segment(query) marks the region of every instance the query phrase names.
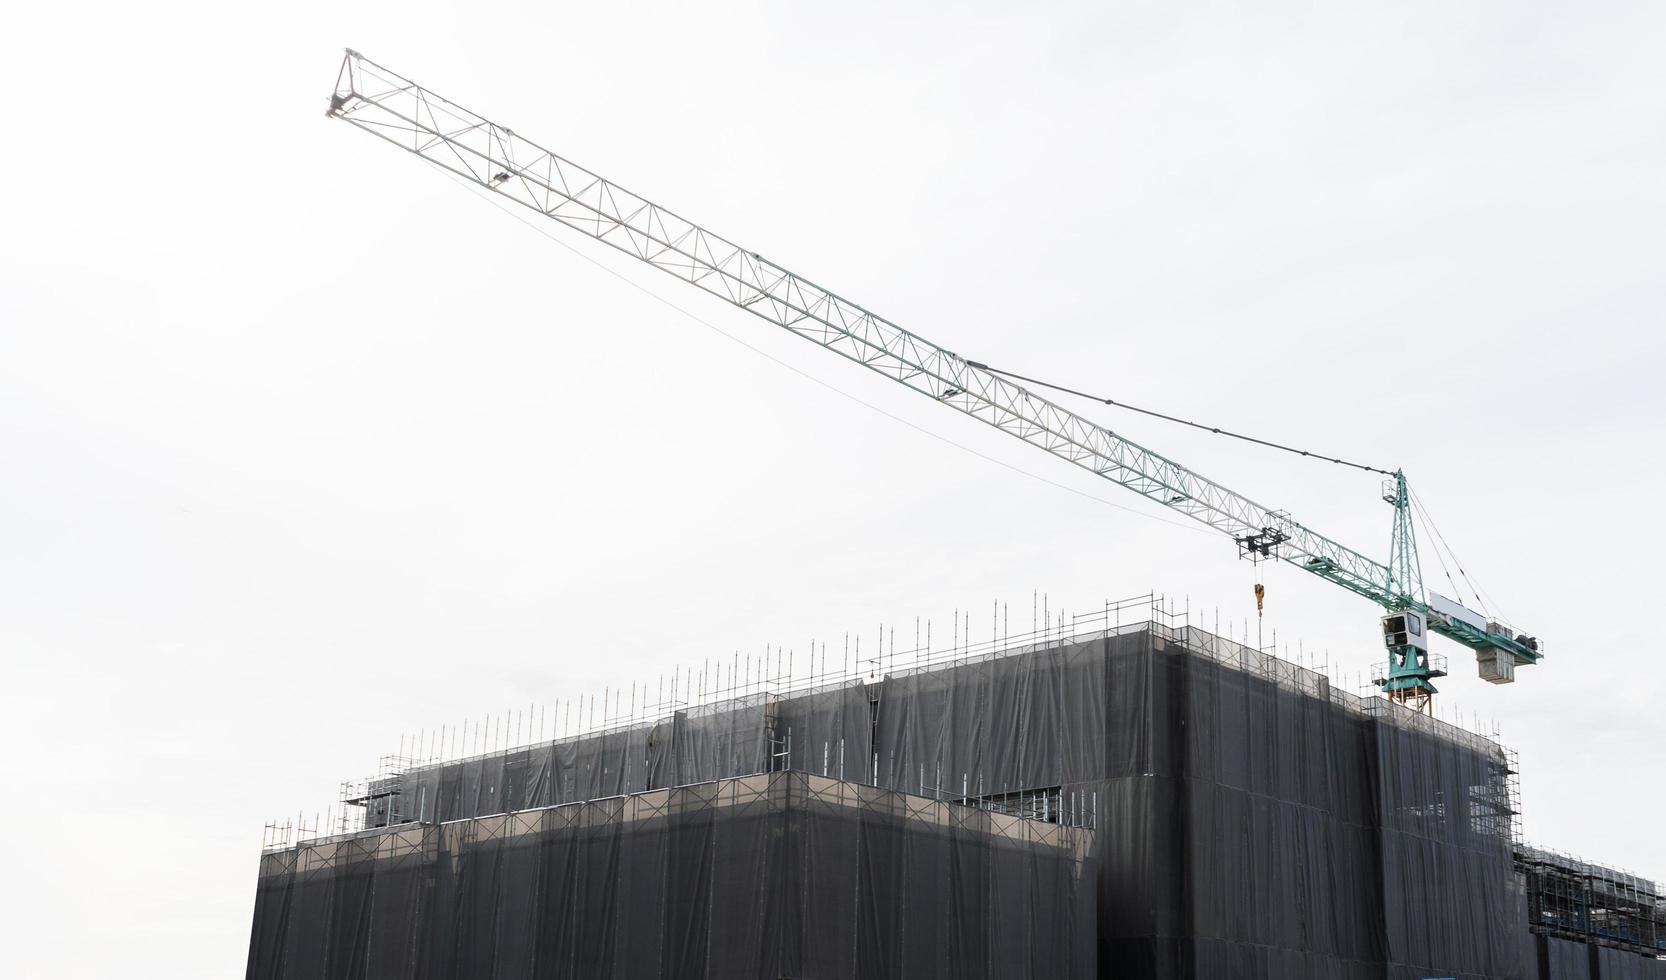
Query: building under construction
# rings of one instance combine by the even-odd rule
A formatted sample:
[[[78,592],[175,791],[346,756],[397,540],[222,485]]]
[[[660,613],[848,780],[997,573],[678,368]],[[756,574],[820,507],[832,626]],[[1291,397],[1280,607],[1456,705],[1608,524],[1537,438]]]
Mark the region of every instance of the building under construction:
[[[777,655],[687,677],[649,698],[612,699],[548,731],[542,716],[429,740],[343,795],[353,816],[281,831],[263,856],[248,974],[252,978],[925,978],[1124,977],[1355,980],[1666,977],[1655,887],[1519,846],[1514,759],[1492,739],[1436,719],[1433,699],[1448,664],[1429,648],[1432,634],[1472,652],[1480,679],[1505,685],[1546,655],[1538,637],[1498,619],[1397,466],[1311,451],[1022,374],[959,354],[350,50],[345,52],[325,114],[414,155],[531,222],[651,267],[685,290],[781,329],[955,412],[1222,535],[1243,559],[1280,562],[1372,603],[1381,617],[1387,659],[1364,698],[1297,664],[1204,630],[1155,601],[1115,606],[978,648],[925,644],[916,651],[800,671]],[[1369,475],[1393,515],[1385,561],[1129,439],[1088,413],[1116,407]],[[1419,529],[1442,566],[1455,599],[1424,588]]]
[[[344,793],[351,817],[301,834],[284,826],[262,854],[247,976],[252,980],[291,978],[1091,978],[1625,978],[1666,978],[1666,907],[1653,884],[1520,845],[1513,756],[1495,741],[1377,697],[1357,697],[1319,673],[1192,626],[1157,602],[1142,599],[980,646],[901,652],[837,668],[764,669],[733,680],[681,683],[676,694],[585,730],[546,737],[542,724],[508,747],[435,753],[396,764]]]

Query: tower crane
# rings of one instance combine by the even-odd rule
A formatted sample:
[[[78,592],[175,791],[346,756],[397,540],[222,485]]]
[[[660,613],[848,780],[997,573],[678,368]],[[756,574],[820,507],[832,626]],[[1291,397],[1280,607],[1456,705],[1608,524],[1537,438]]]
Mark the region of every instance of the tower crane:
[[[1234,541],[1241,557],[1276,559],[1379,604],[1388,662],[1375,681],[1387,697],[1417,711],[1432,712],[1433,679],[1445,674],[1441,659],[1430,657],[1428,634],[1440,634],[1474,651],[1480,677],[1492,683],[1513,682],[1515,667],[1537,663],[1544,655],[1539,641],[1459,602],[1424,589],[1408,485],[1403,471],[1388,472],[1382,495],[1394,512],[1388,561],[1376,560],[1141,445],[1018,384],[1012,375],[951,351],[520,136],[347,49],[326,114],[403,148],[458,177],[623,253],[936,401],[1222,533]]]

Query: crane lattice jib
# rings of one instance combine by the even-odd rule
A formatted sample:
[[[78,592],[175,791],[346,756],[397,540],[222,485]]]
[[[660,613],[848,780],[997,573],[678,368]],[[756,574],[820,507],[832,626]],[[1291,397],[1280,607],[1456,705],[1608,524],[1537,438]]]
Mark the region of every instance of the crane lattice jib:
[[[329,114],[399,146],[448,171],[619,250],[942,403],[1235,538],[1274,536],[1277,557],[1389,608],[1425,608],[1420,583],[1396,582],[1388,567],[991,372],[691,222],[350,51],[339,74]]]

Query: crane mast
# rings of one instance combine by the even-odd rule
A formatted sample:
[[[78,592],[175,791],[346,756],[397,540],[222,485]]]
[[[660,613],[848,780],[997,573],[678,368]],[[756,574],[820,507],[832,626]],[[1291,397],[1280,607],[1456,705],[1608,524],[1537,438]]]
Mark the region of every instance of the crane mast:
[[[1397,471],[1383,495],[1396,511],[1390,562],[1381,563],[1141,445],[887,319],[498,125],[349,50],[341,67],[327,114],[380,137],[451,173],[609,246],[941,403],[1232,537],[1249,558],[1275,558],[1362,596],[1390,611],[1383,621],[1390,662],[1378,682],[1388,697],[1425,710],[1435,689],[1430,679],[1445,673],[1427,652],[1427,631],[1440,633],[1475,650],[1482,677],[1500,683],[1513,679],[1513,666],[1535,663],[1542,657],[1537,641],[1446,598],[1424,595],[1405,477]]]

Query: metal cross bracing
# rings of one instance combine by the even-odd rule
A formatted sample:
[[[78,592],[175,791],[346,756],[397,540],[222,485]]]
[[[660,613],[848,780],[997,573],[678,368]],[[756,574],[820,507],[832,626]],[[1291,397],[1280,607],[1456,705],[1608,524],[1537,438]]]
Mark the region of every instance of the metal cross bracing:
[[[1397,527],[1391,565],[1379,562],[1122,436],[884,318],[700,226],[349,50],[343,60],[327,114],[382,138],[459,177],[618,250],[952,408],[1232,537],[1243,547],[1282,560],[1392,610],[1415,610],[1428,617],[1430,628],[1475,649],[1502,649],[1521,663],[1537,662],[1539,652],[1498,623],[1482,628],[1429,610],[1414,556],[1399,549],[1416,546]],[[1395,474],[1401,488],[1396,520],[1409,521],[1402,474]],[[1418,673],[1413,657],[1399,669]],[[1417,681],[1432,694],[1426,675]]]

